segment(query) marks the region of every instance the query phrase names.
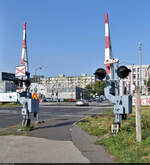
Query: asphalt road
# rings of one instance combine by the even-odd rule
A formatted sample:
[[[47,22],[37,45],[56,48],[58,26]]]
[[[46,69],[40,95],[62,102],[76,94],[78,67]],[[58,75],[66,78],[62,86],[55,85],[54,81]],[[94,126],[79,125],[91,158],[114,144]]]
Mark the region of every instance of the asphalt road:
[[[102,112],[111,107],[111,105],[107,102],[104,102],[100,103],[92,103],[90,106],[78,107],[71,103],[69,104],[44,104],[40,105],[40,108],[39,119],[48,121],[48,124],[41,129],[40,128],[40,132],[38,129],[32,132],[30,135],[31,136],[39,137],[49,139],[58,140],[62,140],[66,141],[67,140],[71,140],[70,132],[69,129],[71,128],[72,124],[84,117],[88,116],[89,115],[96,115]],[[21,123],[22,119],[21,112],[21,108],[0,108],[0,129],[4,128]],[[31,117],[32,121],[33,121],[37,120],[32,115]]]

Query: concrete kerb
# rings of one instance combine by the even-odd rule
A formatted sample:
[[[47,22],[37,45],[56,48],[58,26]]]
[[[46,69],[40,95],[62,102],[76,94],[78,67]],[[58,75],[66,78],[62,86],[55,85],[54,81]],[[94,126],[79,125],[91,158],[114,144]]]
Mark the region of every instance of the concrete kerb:
[[[83,129],[76,124],[81,121],[86,119],[88,116],[85,117],[72,124],[71,128],[69,129],[71,133],[71,136],[73,144],[79,149],[83,156],[87,157],[89,159],[90,163],[117,163],[114,160],[113,156],[108,153],[103,146],[94,144],[94,142],[96,142],[98,138],[98,137],[90,135],[84,131],[82,130]]]
[[[70,131],[73,130],[71,128],[74,127],[76,124],[77,126],[77,123],[83,120],[89,116],[87,116],[79,120],[74,123],[73,123],[70,129]]]
[[[72,131],[72,126],[73,128],[76,124],[77,126],[77,123],[87,118],[89,116],[84,116],[86,117],[82,118],[74,123],[72,125],[70,129],[68,130]]]

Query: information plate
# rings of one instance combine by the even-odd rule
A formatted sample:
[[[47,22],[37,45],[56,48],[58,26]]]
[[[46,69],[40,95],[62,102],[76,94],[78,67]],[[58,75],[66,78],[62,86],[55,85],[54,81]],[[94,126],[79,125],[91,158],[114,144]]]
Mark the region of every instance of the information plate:
[[[11,81],[15,80],[15,74],[12,73],[2,72],[2,80],[6,80]]]

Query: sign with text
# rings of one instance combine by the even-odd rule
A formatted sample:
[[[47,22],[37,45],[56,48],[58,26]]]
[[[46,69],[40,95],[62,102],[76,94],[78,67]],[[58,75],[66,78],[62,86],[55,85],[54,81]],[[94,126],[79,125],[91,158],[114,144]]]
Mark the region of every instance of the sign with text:
[[[11,81],[15,80],[15,74],[12,73],[2,72],[2,80],[6,80]]]

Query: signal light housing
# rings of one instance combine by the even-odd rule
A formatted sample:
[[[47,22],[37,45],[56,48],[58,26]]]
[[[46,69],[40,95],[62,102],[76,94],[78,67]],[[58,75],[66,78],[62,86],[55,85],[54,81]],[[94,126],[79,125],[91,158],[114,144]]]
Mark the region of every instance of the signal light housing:
[[[120,66],[117,70],[117,75],[122,79],[126,78],[126,77],[130,74],[128,73],[132,71],[125,66]]]
[[[25,86],[28,87],[30,86],[31,82],[29,78],[25,80]]]
[[[94,74],[96,77],[97,78],[100,80],[104,79],[106,76],[106,71],[102,68],[98,68]]]
[[[19,81],[20,80],[16,79],[12,82],[14,82],[17,87],[19,85]]]

